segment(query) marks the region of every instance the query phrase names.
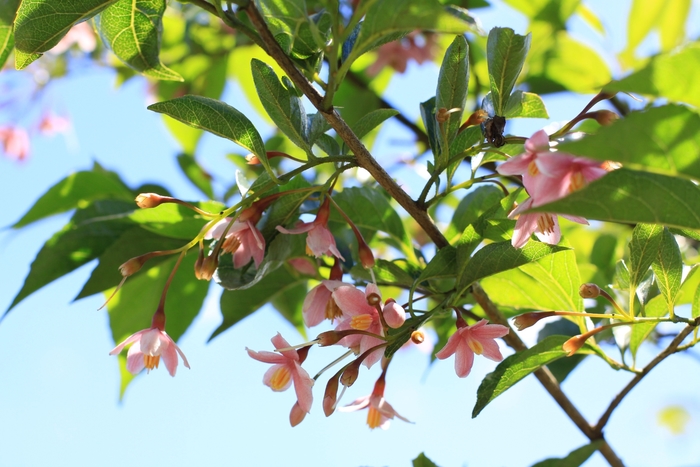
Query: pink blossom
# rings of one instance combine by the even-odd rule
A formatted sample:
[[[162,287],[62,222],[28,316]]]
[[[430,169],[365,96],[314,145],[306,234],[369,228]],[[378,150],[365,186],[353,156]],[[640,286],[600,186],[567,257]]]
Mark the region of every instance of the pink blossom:
[[[343,311],[343,316],[335,331],[341,331],[354,329],[381,336],[383,332],[379,314],[376,308],[368,304],[366,294],[352,285],[342,285],[333,290],[332,296],[336,304]],[[352,334],[340,340],[337,344],[353,349],[357,354],[361,354],[374,347],[385,342],[378,337],[362,334]],[[364,359],[363,364],[369,368],[381,358],[384,352],[383,348],[379,348]]]
[[[64,53],[76,43],[82,52],[87,53],[92,52],[96,47],[97,43],[95,34],[89,22],[85,21],[77,24],[71,28],[68,32],[49,52],[52,54],[58,55]]]
[[[533,232],[542,242],[555,245],[559,243],[561,235],[557,214],[545,213],[535,213],[519,214],[522,212],[534,207],[533,198],[529,198],[511,212],[508,217],[511,219],[517,217],[517,220],[511,241],[513,248],[520,248],[526,244]],[[562,215],[562,217],[581,224],[587,225],[588,223],[584,218],[576,216]]]
[[[57,134],[66,132],[70,128],[71,124],[69,119],[65,117],[52,114],[49,112],[44,114],[39,124],[39,131],[48,136],[52,136]]]
[[[152,327],[135,333],[119,344],[108,354],[115,355],[120,353],[126,345],[131,344],[127,356],[127,369],[131,374],[136,374],[145,368],[149,371],[154,368],[158,368],[161,356],[167,369],[171,376],[175,376],[178,363],[178,353],[182,359],[185,367],[190,368],[189,364],[184,354],[171,338],[167,335],[165,331],[161,330],[156,327]]]
[[[265,239],[255,225],[251,220],[240,221],[236,220],[227,232],[222,249],[223,251],[233,253],[233,263],[235,268],[239,268],[246,265],[252,258],[258,268],[263,259],[265,251]],[[210,231],[205,234],[205,239],[219,239],[232,219],[226,218],[217,223]]]
[[[302,257],[288,259],[288,263],[298,272],[304,275],[311,276],[316,276],[317,274],[316,266],[315,265],[310,258]]]
[[[375,384],[372,394],[357,399],[350,404],[338,410],[345,412],[351,412],[367,408],[369,409],[368,414],[367,423],[371,429],[379,427],[385,430],[389,427],[390,419],[397,418],[406,422],[411,423],[409,420],[397,413],[395,409],[384,399],[385,377],[384,371]]]
[[[419,65],[434,58],[435,42],[435,36],[431,34],[427,34],[420,36],[415,32],[399,40],[384,44],[377,49],[377,57],[375,61],[366,71],[369,76],[376,76],[384,67],[389,66],[400,73],[405,73],[409,60],[415,60]]]
[[[483,355],[487,358],[498,362],[504,359],[494,338],[506,336],[510,330],[505,326],[494,324],[488,324],[487,320],[483,319],[472,326],[465,326],[459,327],[456,331],[449,339],[446,345],[435,355],[439,359],[445,359],[456,353],[455,364],[456,374],[460,377],[466,377],[470,372],[473,365],[474,358],[474,354]]]
[[[28,157],[30,149],[30,140],[27,132],[24,128],[9,126],[0,126],[0,143],[2,144],[5,154],[17,160],[23,160]]]
[[[404,323],[406,319],[406,313],[403,307],[402,307],[392,299],[388,299],[384,306],[382,311],[384,319],[387,325],[392,328],[396,329],[401,327]]]
[[[289,420],[300,422],[299,410],[308,413],[311,408],[313,398],[312,393],[312,388],[314,381],[300,365],[300,356],[297,351],[289,348],[289,344],[279,333],[270,340],[276,349],[288,349],[277,352],[262,351],[258,352],[246,348],[250,357],[261,362],[274,364],[264,375],[262,382],[274,391],[279,392],[286,390],[294,383],[297,398],[298,408],[293,407]]]
[[[319,209],[316,218],[313,222],[300,222],[294,229],[287,229],[281,226],[277,226],[276,229],[281,232],[287,234],[297,234],[308,233],[307,240],[307,254],[312,254],[317,258],[323,255],[332,256],[345,260],[337,248],[335,239],[327,226],[329,215],[329,201],[327,198]]]
[[[502,175],[522,175],[524,185],[533,200],[533,206],[539,206],[564,197],[607,173],[600,162],[559,152],[551,152],[549,138],[544,130],[540,130],[525,142],[525,153],[514,157],[500,165],[497,170]]]
[[[325,319],[335,320],[343,315],[342,311],[337,304],[335,299],[331,293],[340,286],[347,285],[341,281],[333,280],[323,280],[322,282],[310,290],[303,303],[302,310],[304,321],[307,327],[312,327],[317,325]]]

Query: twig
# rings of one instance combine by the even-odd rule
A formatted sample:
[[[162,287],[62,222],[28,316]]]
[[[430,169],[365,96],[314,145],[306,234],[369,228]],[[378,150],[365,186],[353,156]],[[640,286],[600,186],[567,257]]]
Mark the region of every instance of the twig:
[[[694,324],[689,324],[674,338],[666,349],[660,353],[635,376],[618,394],[612,401],[593,429],[594,433],[599,434],[610,419],[612,413],[619,405],[624,398],[652,369],[667,357],[679,351],[678,347],[681,343],[700,323],[700,318],[697,318]]]
[[[592,427],[564,393],[555,377],[547,367],[542,367],[533,373],[547,391],[579,429],[592,441],[602,440],[599,450],[612,467],[624,467],[623,463],[606,441],[601,431],[597,431]],[[503,325],[509,328],[511,332],[504,337],[504,341],[516,351],[522,351],[528,348],[518,335],[513,331],[508,322],[478,283],[473,283],[472,288],[472,294],[492,322]]]
[[[275,40],[255,5],[251,2],[245,9],[252,24],[259,33],[264,44],[266,52],[280,65],[290,79],[295,83],[311,102],[324,116],[334,130],[353,152],[359,165],[370,173],[375,180],[390,194],[423,229],[439,249],[450,244],[434,223],[426,211],[421,209],[391,177],[374,158],[346,123],[334,109],[323,110],[323,98],[313,86],[297,68],[288,56],[282,50]]]

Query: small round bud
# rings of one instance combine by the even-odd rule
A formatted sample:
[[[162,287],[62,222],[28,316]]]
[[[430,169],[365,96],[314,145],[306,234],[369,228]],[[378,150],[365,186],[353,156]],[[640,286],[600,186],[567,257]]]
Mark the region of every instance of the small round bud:
[[[579,295],[583,298],[596,298],[601,294],[601,290],[596,284],[590,283],[585,283],[580,286],[579,291]]]
[[[404,323],[406,319],[406,313],[404,309],[400,305],[396,303],[394,299],[388,299],[383,308],[382,313],[387,325],[392,328],[397,329],[401,327]]]
[[[610,125],[619,119],[619,115],[613,111],[602,109],[604,110],[599,110],[593,113],[594,118],[600,125],[604,126],[608,126]]]
[[[425,340],[425,336],[424,332],[420,330],[417,330],[412,332],[411,336],[411,340],[414,344],[418,345],[423,343]]]
[[[152,208],[156,207],[170,199],[169,197],[164,197],[154,193],[140,193],[135,199],[136,204],[141,208],[144,209]]]
[[[445,108],[441,108],[437,110],[436,115],[436,121],[439,123],[445,123],[449,118],[449,116],[450,112]]]
[[[375,283],[371,283],[366,286],[365,294],[367,302],[371,306],[375,306],[381,303],[381,294],[378,287]]]
[[[248,166],[249,165],[258,165],[261,163],[258,157],[255,155],[251,153],[245,156]]]

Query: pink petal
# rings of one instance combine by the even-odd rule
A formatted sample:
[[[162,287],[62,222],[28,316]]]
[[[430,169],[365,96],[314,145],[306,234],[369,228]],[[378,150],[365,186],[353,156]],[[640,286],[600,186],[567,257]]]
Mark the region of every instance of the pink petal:
[[[383,312],[383,316],[388,326],[395,329],[400,328],[404,323],[406,319],[406,311],[397,303],[392,301],[384,305]]]
[[[246,350],[251,358],[265,363],[278,364],[283,364],[287,362],[287,359],[282,355],[276,352],[262,351],[258,352],[251,350],[246,347]]]
[[[325,319],[325,311],[327,303],[331,298],[332,292],[322,283],[312,289],[306,296],[302,306],[302,311],[305,324],[308,327],[312,327],[317,325]]]
[[[157,356],[161,354],[162,348],[168,344],[169,337],[165,336],[164,339],[160,330],[156,328],[151,328],[142,334],[140,341],[140,348],[143,353],[150,356]]]
[[[491,360],[499,362],[503,360],[503,357],[501,353],[498,345],[495,340],[491,339],[481,340],[483,339],[477,339],[482,346],[483,351],[482,355],[487,358]]]
[[[329,252],[331,245],[335,246],[335,241],[333,236],[327,228],[319,224],[316,224],[315,228],[309,231],[306,242],[309,248],[317,258]]]
[[[290,378],[288,382],[282,387],[278,389],[272,388],[271,381],[272,377],[277,370],[286,366],[285,364],[277,364],[269,368],[265,373],[263,377],[263,383],[274,391],[277,392],[281,392],[287,390],[292,384],[292,378]]]
[[[280,333],[277,333],[271,340],[276,350],[291,347],[289,343],[282,337]],[[298,361],[299,357],[296,350],[285,350],[280,352],[284,358],[288,361],[290,360],[294,361]]]
[[[565,218],[565,219],[585,225],[589,225],[588,221],[585,218],[577,216],[573,216],[564,214],[560,214],[560,216]]]
[[[221,236],[226,228],[226,227],[230,222],[232,218],[226,218],[219,221],[205,234],[204,239],[220,239]]]
[[[460,344],[457,348],[455,355],[455,370],[458,377],[462,378],[468,376],[473,365],[474,357],[474,352],[469,347],[465,339],[460,339]]]
[[[280,225],[275,228],[282,233],[289,234],[299,234],[308,232],[313,229],[315,226],[314,222],[308,223],[303,222],[296,227],[291,229],[287,229]]]
[[[178,360],[177,353],[175,348],[175,344],[170,340],[167,345],[166,344],[162,350],[161,357],[170,375],[174,377],[177,369],[178,364]]]
[[[520,248],[524,246],[537,228],[537,221],[539,214],[535,213],[531,214],[523,214],[519,216],[516,223],[511,241],[513,248]]]
[[[138,374],[145,367],[144,356],[140,349],[139,342],[135,342],[128,351],[127,356],[127,369],[130,373],[134,374]]]
[[[354,401],[346,406],[338,408],[339,411],[346,412],[352,412],[366,408],[370,405],[370,396],[369,395],[358,398]]]
[[[109,352],[109,355],[115,355],[120,353],[126,345],[140,340],[141,336],[144,332],[149,331],[146,329],[137,332],[133,334],[126,339]]]
[[[333,296],[336,302],[345,315],[352,317],[362,314],[368,314],[377,313],[375,308],[372,307],[368,304],[364,293],[355,287],[350,285],[344,285],[337,288],[333,291]]]
[[[541,232],[535,231],[535,234],[540,241],[553,245],[558,244],[561,238],[561,233],[559,225],[557,216],[552,213],[554,223],[553,226],[552,231],[545,232]]]
[[[527,152],[535,152],[540,151],[544,149],[549,150],[550,145],[549,138],[547,134],[544,130],[540,130],[535,133],[526,141],[524,146]]]
[[[503,175],[522,175],[528,172],[529,163],[535,158],[533,154],[526,153],[511,158],[501,164],[497,168],[497,172]]]
[[[472,335],[479,339],[490,339],[502,337],[509,333],[508,327],[502,325],[496,324],[485,324],[477,328],[477,324],[471,327]],[[486,319],[479,322],[487,323]]]
[[[301,409],[306,412],[310,412],[313,400],[312,392],[312,388],[314,384],[314,380],[309,375],[297,362],[294,362],[294,369],[292,372],[292,377],[298,402]]]
[[[305,417],[307,412],[303,410],[300,406],[297,401],[293,406],[290,412],[290,423],[293,428],[298,425],[302,422]]]
[[[459,330],[451,335],[446,344],[440,351],[435,354],[436,358],[441,359],[445,359],[449,357],[455,353],[458,347],[461,338]]]

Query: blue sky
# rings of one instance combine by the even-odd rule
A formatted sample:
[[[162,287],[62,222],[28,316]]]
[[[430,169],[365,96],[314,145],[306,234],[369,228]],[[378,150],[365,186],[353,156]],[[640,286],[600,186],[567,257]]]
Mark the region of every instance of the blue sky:
[[[440,466],[528,466],[549,456],[562,456],[587,442],[532,376],[494,401],[476,420],[470,416],[479,382],[496,364],[480,358],[466,380],[455,377],[452,360],[428,366],[428,356],[413,348],[400,353],[389,368],[386,397],[400,413],[415,423],[394,422],[388,431],[370,431],[365,424],[365,413],[338,413],[326,419],[318,405],[300,426],[290,429],[287,419],[294,397],[292,390],[278,395],[261,384],[266,365],[251,360],[243,349],[270,350],[269,339],[278,331],[293,342],[302,338],[271,309],[263,309],[208,344],[206,340],[219,323],[218,291],[213,285],[204,309],[180,343],[193,369],[181,368],[173,379],[162,368],[137,378],[119,404],[117,359],[107,355],[113,345],[100,295],[71,303],[91,271],[89,265],[24,300],[0,325],[0,465],[13,467],[98,465],[107,467],[127,464],[299,466],[312,464],[346,466],[406,466],[422,451]],[[71,115],[76,143],[68,144],[60,137],[35,139],[32,157],[21,165],[0,157],[0,199],[6,200],[0,219],[0,227],[16,221],[47,188],[71,172],[89,168],[94,160],[118,172],[132,187],[151,180],[166,185],[178,196],[188,200],[200,196],[184,180],[173,157],[178,149],[158,115],[146,110],[145,81],[133,80],[117,90],[111,71],[89,68],[83,74],[52,82],[44,100]],[[629,466],[691,466],[700,464],[699,361],[688,356],[674,356],[652,372],[618,408],[605,434]],[[18,231],[0,231],[0,309],[5,310],[20,287],[37,250],[68,218],[59,216]],[[601,361],[588,358],[564,384],[564,390],[589,419],[596,419],[629,377],[609,370]],[[387,98],[417,118],[417,103],[427,98],[435,85],[437,67],[429,65],[392,80]],[[233,167],[223,158],[232,146],[208,136],[202,146],[203,163],[233,181]],[[685,433],[674,437],[655,420],[660,409],[675,404],[684,405],[692,417]],[[620,50],[625,38],[622,28],[604,39],[577,23],[576,37],[591,37],[600,50]],[[507,25],[522,33],[527,23],[516,14],[490,13],[481,16],[485,28]],[[581,103],[554,96],[545,99],[554,121],[577,113]],[[589,2],[609,28],[617,26],[628,2],[616,2],[617,11],[609,10],[610,2]],[[374,368],[364,374],[343,399],[347,403],[370,392],[379,370]],[[305,366],[313,373],[329,361],[333,352],[312,350]],[[508,131],[527,136],[544,124],[540,121],[513,125]],[[245,109],[244,97],[232,85],[224,98],[235,107]],[[377,150],[389,152],[395,128],[389,125]],[[655,350],[650,345],[641,349],[642,360],[651,358]],[[585,466],[606,465],[598,453]],[[322,384],[315,391],[317,405],[322,398]]]

